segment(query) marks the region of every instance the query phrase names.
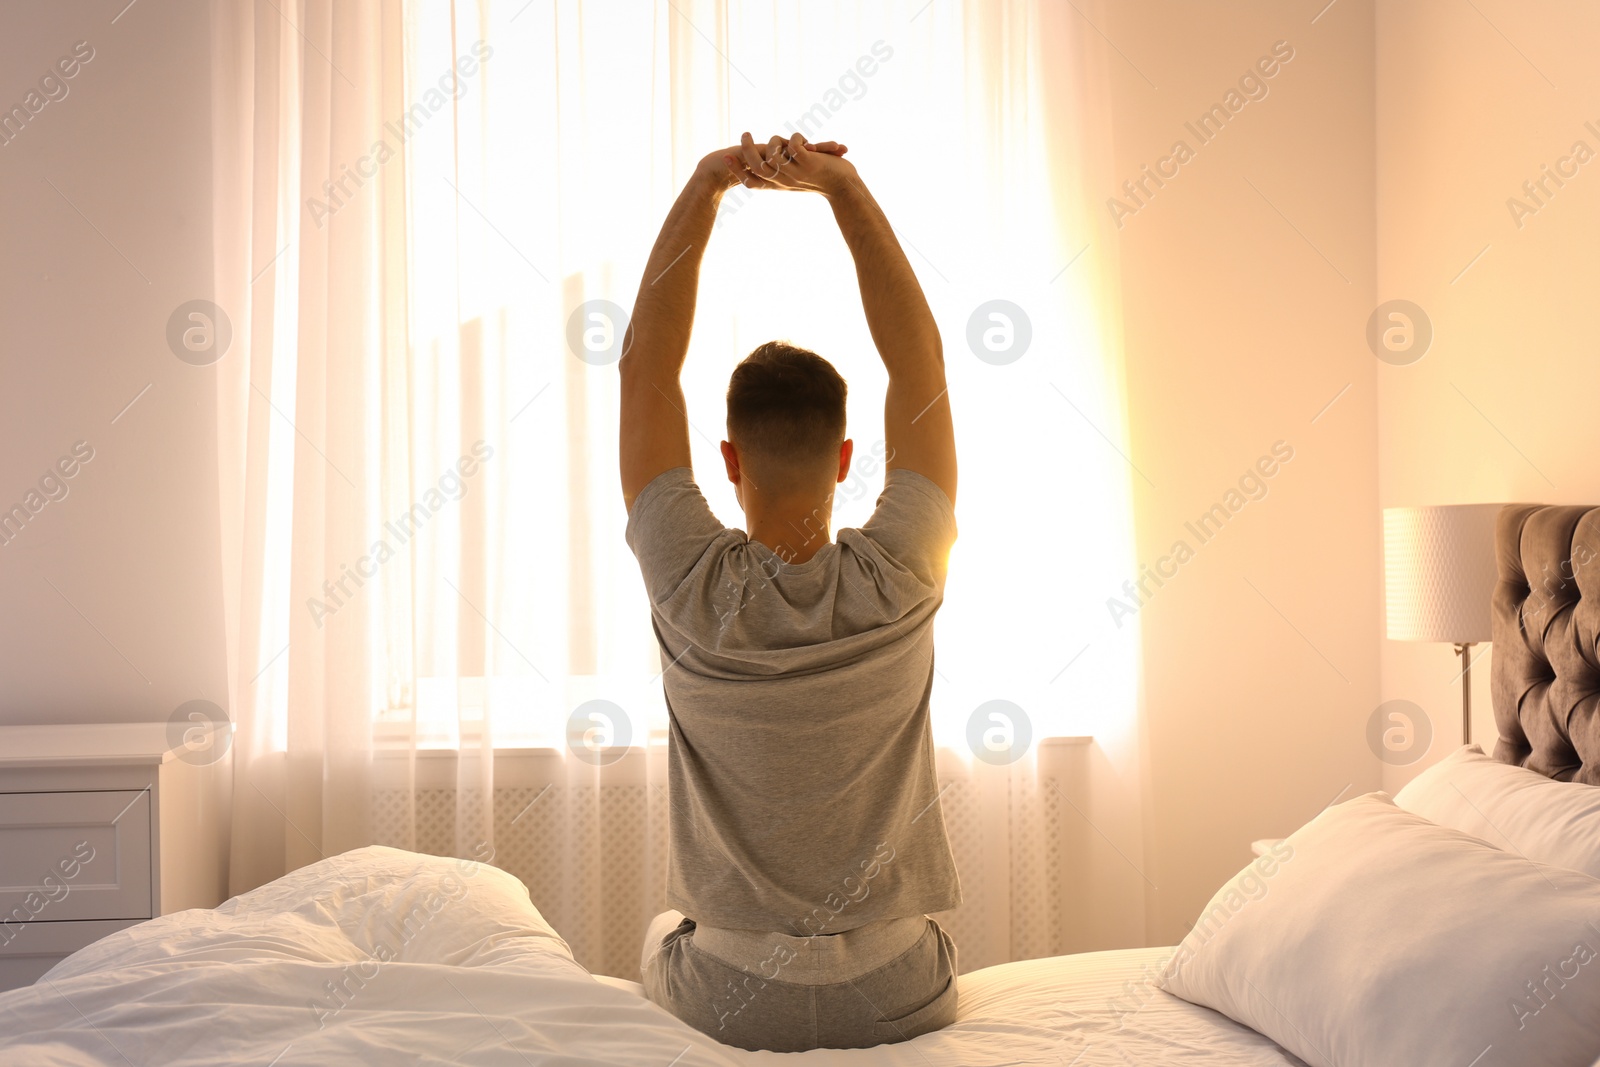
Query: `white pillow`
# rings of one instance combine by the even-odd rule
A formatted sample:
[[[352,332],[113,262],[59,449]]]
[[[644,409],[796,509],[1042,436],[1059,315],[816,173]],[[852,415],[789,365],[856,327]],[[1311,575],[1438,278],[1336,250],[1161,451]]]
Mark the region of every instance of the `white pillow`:
[[[1219,890],[1158,979],[1162,988],[1184,999],[1216,1010],[1262,1033],[1315,1067],[1453,1067],[1515,1065],[1590,1067],[1600,1046],[1600,879],[1530,861],[1397,808],[1386,794],[1375,792],[1329,808],[1286,839],[1276,856],[1257,860]]]
[[[1600,878],[1600,787],[1553,780],[1531,770],[1495,761],[1476,744],[1464,746],[1417,776],[1395,796],[1395,803],[1436,823],[1468,833],[1498,847],[1538,861],[1578,870]]]

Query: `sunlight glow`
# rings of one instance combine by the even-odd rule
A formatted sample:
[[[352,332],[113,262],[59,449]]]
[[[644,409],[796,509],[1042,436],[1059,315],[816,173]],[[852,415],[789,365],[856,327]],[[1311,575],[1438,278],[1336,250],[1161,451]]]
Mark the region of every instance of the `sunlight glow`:
[[[489,706],[496,744],[562,744],[566,716],[581,701],[602,696],[626,708],[639,738],[663,725],[658,658],[635,562],[626,544],[616,465],[617,371],[576,360],[565,344],[568,315],[583,301],[604,298],[628,309],[659,224],[698,159],[751,129],[760,142],[805,120],[815,139],[839,139],[895,226],[941,327],[961,460],[957,540],[939,627],[934,731],[940,742],[964,749],[967,718],[984,700],[1008,699],[1028,710],[1036,736],[1127,731],[1134,720],[1137,626],[1115,627],[1103,604],[1108,574],[1133,575],[1129,468],[1114,442],[1125,441],[1114,337],[1104,336],[1092,254],[1079,259],[1091,231],[1052,182],[1044,109],[1026,106],[1044,59],[1023,24],[1007,28],[1001,47],[976,48],[959,16],[923,6],[736,5],[714,26],[716,47],[684,22],[710,16],[705,4],[654,4],[652,18],[605,16],[606,4],[514,0],[473,5],[412,4],[407,44],[408,95],[422,95],[479,41],[489,50],[450,107],[430,117],[406,140],[410,313],[409,394],[385,394],[389,417],[411,428],[380,514],[402,512],[481,437],[495,452],[460,500],[444,508],[384,582],[384,622],[372,634],[395,679],[414,671],[418,692],[387,699],[389,715],[411,716],[430,743],[454,744],[465,705]],[[695,469],[712,508],[726,524],[744,525],[717,452],[728,373],[756,345],[778,337],[818,351],[847,377],[858,468],[841,488],[833,529],[864,523],[881,486],[882,407],[886,381],[862,314],[853,266],[823,198],[735,189],[728,194],[703,265],[695,334],[684,379]],[[1032,341],[1015,363],[983,360],[968,343],[975,309],[998,298],[1024,309]],[[1004,54],[1002,73],[983,66]]]

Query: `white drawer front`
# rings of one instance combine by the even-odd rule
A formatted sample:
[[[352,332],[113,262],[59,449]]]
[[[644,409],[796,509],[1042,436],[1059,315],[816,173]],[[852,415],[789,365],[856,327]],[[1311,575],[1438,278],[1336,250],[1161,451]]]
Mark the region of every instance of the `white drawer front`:
[[[0,793],[0,942],[20,923],[80,920],[143,919],[152,918],[151,821],[149,791],[117,790],[43,793]]]
[[[110,934],[136,924],[139,920],[109,920],[65,922],[40,922],[7,927],[0,931],[0,991],[32,984],[58,962],[74,952]]]

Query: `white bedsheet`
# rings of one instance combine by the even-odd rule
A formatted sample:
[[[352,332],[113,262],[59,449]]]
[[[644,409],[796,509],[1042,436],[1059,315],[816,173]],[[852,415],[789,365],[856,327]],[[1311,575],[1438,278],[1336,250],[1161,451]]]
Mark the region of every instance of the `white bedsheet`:
[[[47,1067],[94,1064],[176,1067],[230,1063],[282,1067],[315,1064],[607,1064],[671,1067],[779,1062],[776,1054],[732,1050],[693,1030],[643,998],[633,983],[597,980],[572,960],[565,944],[532,906],[520,881],[493,868],[373,846],[315,864],[210,910],[177,913],[116,933],[63,961],[34,986],[0,994],[0,1063]],[[805,1064],[867,1067],[1047,1063],[1085,1067],[1167,1064],[1266,1067],[1301,1064],[1265,1038],[1215,1013],[1153,989],[1145,979],[1166,949],[1098,953],[1008,964],[961,976],[959,1020],[949,1028],[896,1046],[799,1054]]]

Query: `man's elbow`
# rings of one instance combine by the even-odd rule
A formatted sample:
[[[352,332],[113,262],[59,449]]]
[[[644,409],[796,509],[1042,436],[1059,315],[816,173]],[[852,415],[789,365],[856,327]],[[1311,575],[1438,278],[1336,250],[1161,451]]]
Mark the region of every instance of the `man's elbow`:
[[[936,329],[931,329],[927,337],[918,341],[915,350],[917,354],[914,358],[915,362],[919,363],[923,366],[932,368],[942,373],[944,366],[944,357],[941,339]]]
[[[616,364],[619,374],[627,377],[631,369],[636,368],[639,362],[634,353],[635,332],[631,321],[625,331],[620,355]]]

